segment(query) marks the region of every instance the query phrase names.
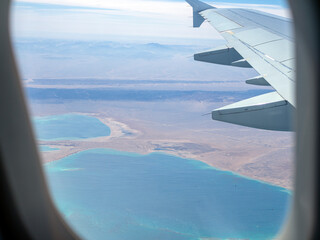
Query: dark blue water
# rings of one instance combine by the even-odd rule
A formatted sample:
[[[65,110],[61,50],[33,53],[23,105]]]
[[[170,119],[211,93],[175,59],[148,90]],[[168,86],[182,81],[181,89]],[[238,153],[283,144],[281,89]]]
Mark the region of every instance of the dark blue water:
[[[62,115],[56,115],[41,117],[34,117],[34,125],[36,134],[38,140],[74,140],[90,138],[105,136],[109,136],[111,131],[109,127],[104,124],[98,119],[94,117],[76,114],[66,114]]]
[[[224,238],[269,239],[275,236],[284,221],[290,199],[290,195],[285,189],[249,179],[227,172],[217,170],[201,162],[158,153],[146,155],[141,155],[105,149],[96,149],[81,152],[45,165],[49,181],[55,200],[63,214],[73,227],[83,236],[88,239],[136,240],[147,239],[153,240],[180,239],[186,240],[208,238]]]

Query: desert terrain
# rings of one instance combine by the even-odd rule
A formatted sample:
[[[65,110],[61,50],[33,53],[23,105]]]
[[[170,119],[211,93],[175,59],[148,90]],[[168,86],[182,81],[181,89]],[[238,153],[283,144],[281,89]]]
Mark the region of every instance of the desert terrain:
[[[294,134],[286,132],[267,131],[238,126],[211,120],[210,115],[201,116],[202,114],[222,105],[226,105],[226,102],[215,103],[211,102],[183,101],[144,102],[134,101],[64,101],[63,104],[49,102],[45,103],[36,101],[32,103],[31,110],[35,116],[42,116],[71,113],[83,114],[97,118],[111,129],[111,136],[92,138],[83,140],[39,141],[39,145],[46,145],[60,149],[56,151],[42,152],[43,162],[55,161],[74,153],[88,149],[99,148],[107,148],[143,154],[154,152],[161,152],[202,161],[218,169],[229,171],[248,177],[286,188],[292,189],[294,166],[293,152],[294,148]]]

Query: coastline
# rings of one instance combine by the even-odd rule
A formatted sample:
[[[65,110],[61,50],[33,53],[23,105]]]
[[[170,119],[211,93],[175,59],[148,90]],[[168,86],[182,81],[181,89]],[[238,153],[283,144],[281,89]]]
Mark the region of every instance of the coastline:
[[[92,149],[112,149],[116,151],[129,152],[146,155],[152,153],[163,153],[187,159],[199,161],[203,162],[215,169],[228,172],[257,181],[283,188],[292,192],[292,183],[290,179],[281,179],[263,174],[259,175],[260,170],[254,171],[242,167],[247,164],[250,164],[254,161],[244,154],[237,157],[235,162],[232,152],[227,152],[221,149],[221,146],[211,145],[199,143],[196,144],[188,138],[176,138],[174,137],[169,139],[161,138],[157,134],[152,135],[147,133],[144,129],[139,129],[138,124],[131,124],[134,126],[130,126],[122,121],[111,118],[101,113],[73,113],[76,114],[90,116],[98,119],[110,128],[111,132],[110,136],[73,140],[45,141],[39,141],[39,145],[45,145],[52,148],[58,148],[60,150],[41,152],[42,158],[44,163],[55,161],[80,152]],[[264,155],[255,154],[259,157],[264,157]],[[249,159],[244,161],[245,157]]]
[[[100,153],[104,154],[117,155],[128,156],[132,157],[147,156],[151,154],[167,155],[168,156],[181,157],[171,153],[161,152],[152,152],[144,154],[140,153],[131,152],[115,150],[116,149],[104,148],[92,148],[76,152],[65,157],[54,161],[50,161],[43,164],[47,165],[56,161],[59,161],[70,156],[87,152],[92,151],[95,153]],[[205,163],[210,168],[216,171],[222,172],[226,174],[230,174],[238,177],[247,179],[248,180],[257,182],[279,188],[281,192],[282,191],[286,192],[291,195],[293,194],[292,190],[272,183],[257,179],[247,176],[231,171],[227,170],[223,170],[210,165],[203,161],[199,161]],[[198,161],[200,160],[189,158],[183,158],[184,160],[191,161]]]

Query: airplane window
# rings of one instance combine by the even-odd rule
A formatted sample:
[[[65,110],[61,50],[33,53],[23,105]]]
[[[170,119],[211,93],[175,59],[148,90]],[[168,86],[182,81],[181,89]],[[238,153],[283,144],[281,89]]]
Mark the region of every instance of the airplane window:
[[[286,219],[293,191],[294,155],[294,66],[292,22],[288,3],[278,0],[265,2],[250,0],[235,0],[208,2],[173,0],[64,1],[56,0],[14,0],[11,9],[11,35],[23,85],[50,192],[61,214],[77,233],[85,239],[182,239],[272,239],[277,235]]]

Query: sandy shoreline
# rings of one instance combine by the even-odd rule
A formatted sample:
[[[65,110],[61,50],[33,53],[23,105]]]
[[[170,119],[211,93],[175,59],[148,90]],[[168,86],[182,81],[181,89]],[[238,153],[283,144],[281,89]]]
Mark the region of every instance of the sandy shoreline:
[[[111,132],[109,136],[85,139],[77,140],[39,141],[39,145],[45,145],[54,148],[59,148],[59,150],[41,152],[42,158],[44,162],[48,162],[55,161],[84,150],[99,148],[106,148],[142,154],[148,154],[154,152],[162,152],[180,157],[201,161],[219,170],[230,171],[245,177],[285,188],[291,190],[292,188],[292,179],[285,176],[280,178],[283,174],[278,175],[270,174],[282,170],[276,169],[271,169],[269,175],[266,171],[266,167],[257,167],[255,161],[265,158],[267,163],[268,159],[267,156],[271,156],[282,150],[280,147],[276,149],[262,149],[256,147],[254,152],[250,149],[243,150],[242,148],[225,146],[224,142],[219,143],[219,141],[210,144],[201,142],[191,138],[189,135],[184,138],[176,137],[173,132],[171,138],[165,138],[158,134],[150,134],[143,129],[139,129],[139,125],[133,123],[132,126],[128,124],[105,115],[101,113],[92,113],[88,114],[80,113],[76,113],[95,117],[110,128]]]

